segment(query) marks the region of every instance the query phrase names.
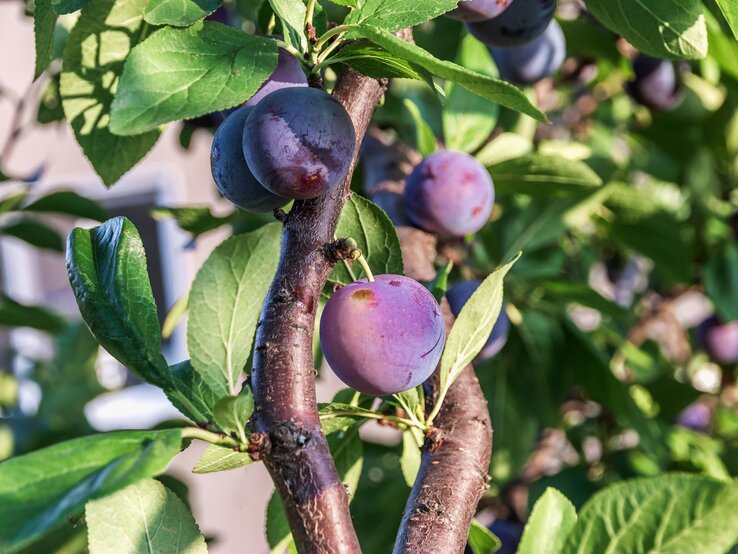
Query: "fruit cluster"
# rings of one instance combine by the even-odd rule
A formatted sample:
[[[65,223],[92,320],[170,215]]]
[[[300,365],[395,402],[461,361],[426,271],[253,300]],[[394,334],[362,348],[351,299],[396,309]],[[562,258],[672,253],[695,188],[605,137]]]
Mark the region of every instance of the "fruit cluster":
[[[288,53],[280,51],[278,65],[270,77],[247,103],[228,116],[215,133],[211,151],[211,168],[214,181],[223,196],[238,207],[253,212],[267,212],[285,205],[292,199],[309,199],[335,191],[347,175],[354,156],[356,138],[352,122],[344,107],[330,95],[319,89],[307,87],[307,81],[299,61]]]

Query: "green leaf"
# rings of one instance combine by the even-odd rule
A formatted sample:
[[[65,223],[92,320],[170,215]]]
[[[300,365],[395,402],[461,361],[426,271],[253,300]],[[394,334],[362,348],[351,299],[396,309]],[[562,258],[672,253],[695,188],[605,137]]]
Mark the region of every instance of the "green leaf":
[[[738,246],[731,242],[714,251],[708,261],[704,278],[705,291],[712,301],[719,316],[726,321],[738,320],[738,290],[735,289],[738,282]]]
[[[90,554],[99,554],[115,552],[173,552],[185,554],[207,554],[206,543],[190,511],[180,498],[158,481],[153,479],[144,479],[104,498],[89,502],[85,509],[85,521],[87,525]]]
[[[58,526],[71,517],[81,513],[87,501],[110,494],[142,479],[160,474],[166,469],[171,459],[180,451],[181,433],[179,429],[156,431],[126,431],[95,435],[64,442],[24,455],[15,457],[0,463],[0,530],[0,551],[11,553]]]
[[[503,132],[486,144],[476,155],[477,160],[487,167],[511,159],[524,156],[532,151],[532,142],[528,139],[522,136],[509,132]]]
[[[417,46],[407,42],[382,29],[369,25],[360,25],[355,28],[357,33],[383,48],[393,55],[402,58],[427,70],[434,75],[456,83],[484,98],[492,100],[501,105],[528,115],[539,121],[546,121],[546,116],[534,106],[525,94],[516,87],[504,81],[487,76],[467,69],[453,63],[436,58],[428,52]]]
[[[35,219],[27,217],[14,218],[7,224],[0,226],[0,235],[12,236],[17,238],[34,246],[58,252],[64,252],[64,243],[62,238],[56,230],[49,226]]]
[[[411,27],[426,22],[455,8],[459,0],[417,0],[397,2],[389,2],[385,0],[365,0],[360,3],[360,7],[349,14],[344,23],[357,24],[371,25],[391,32],[407,27]]]
[[[410,488],[414,485],[421,463],[421,451],[416,441],[414,434],[414,430],[408,429],[402,433],[402,454],[400,460],[401,470],[406,483]]]
[[[180,411],[194,422],[203,425],[210,423],[214,420],[213,410],[220,397],[204,382],[201,375],[194,370],[189,360],[170,366],[170,384],[165,390],[170,400]]]
[[[51,5],[55,13],[60,15],[65,14],[69,14],[79,10],[83,8],[89,4],[91,0],[51,0]]]
[[[183,29],[169,27],[159,30],[133,49],[126,62],[111,110],[110,130],[119,135],[132,135],[155,129],[163,123],[192,118],[234,106],[245,101],[255,93],[277,66],[277,47],[274,40],[256,37],[222,24],[204,21]]]
[[[122,217],[116,217],[93,229],[76,228],[69,236],[67,250],[67,269],[70,282],[83,318],[101,345],[116,359],[146,380],[165,389],[169,381],[168,365],[161,353],[160,331],[156,308],[148,276],[144,249],[138,232],[130,221]]]
[[[738,512],[735,508],[738,497],[738,484],[734,481],[719,481],[708,477],[684,474],[668,474],[652,478],[631,480],[611,486],[593,496],[581,510],[578,521],[562,552],[568,554],[583,552],[657,552],[661,554],[674,554],[688,552],[726,552],[738,540]]]
[[[52,0],[36,0],[34,4],[33,19],[34,17],[35,58],[34,79],[38,78],[48,67],[51,61],[54,44],[54,35],[57,17],[52,8]]]
[[[331,64],[346,63],[356,70],[365,75],[376,78],[406,78],[418,80],[425,79],[410,63],[403,59],[390,54],[385,50],[372,44],[361,42],[350,42],[340,49],[336,55],[329,58]]]
[[[218,216],[214,215],[209,206],[195,206],[173,207],[157,206],[152,211],[152,217],[157,220],[164,220],[170,218],[174,218],[180,228],[192,234],[194,239],[205,233],[218,228],[222,226],[233,222],[237,214],[235,211],[225,216]]]
[[[732,0],[716,0],[716,2],[731,29],[736,40],[738,40],[738,5]]]
[[[472,554],[491,554],[497,551],[501,546],[501,541],[489,530],[474,518],[470,527],[468,537],[468,545],[471,550]]]
[[[144,18],[149,24],[158,25],[188,26],[202,19],[217,9],[221,4],[223,0],[148,0],[144,12]]]
[[[522,254],[518,253],[513,260],[498,268],[487,277],[467,301],[458,316],[448,336],[440,364],[440,390],[447,390],[461,372],[476,356],[483,348],[501,311],[503,296],[503,279]]]
[[[301,52],[307,52],[307,40],[304,29],[306,14],[306,7],[302,0],[269,0],[269,3],[277,17],[280,19],[284,31],[285,40]]]
[[[59,315],[41,306],[32,306],[19,303],[2,293],[0,293],[0,326],[17,327],[28,327],[54,333],[60,332],[66,325],[65,319]]]
[[[200,474],[225,471],[245,466],[253,462],[253,460],[247,452],[241,452],[235,451],[231,448],[227,448],[216,445],[209,445],[193,469],[193,473]]]
[[[147,154],[159,138],[159,131],[153,131],[142,135],[122,138],[112,134],[109,126],[111,105],[126,58],[137,43],[144,38],[146,31],[143,19],[143,10],[146,0],[134,0],[123,2],[112,0],[98,0],[84,8],[68,39],[63,56],[63,69],[60,79],[60,91],[64,113],[74,132],[77,141],[96,172],[108,187],[113,184]]]
[[[442,113],[445,144],[448,149],[470,153],[481,147],[495,128],[499,112],[498,105],[449,81],[446,85],[447,100]],[[486,46],[470,35],[466,35],[460,44],[456,62],[461,66],[491,77],[498,77],[496,67]]]
[[[49,213],[60,214],[89,219],[97,221],[105,221],[109,216],[108,211],[98,203],[73,191],[57,191],[46,195],[23,207],[23,211],[30,212]]]
[[[216,393],[221,396],[238,394],[237,383],[249,356],[256,327],[264,299],[276,269],[280,251],[281,227],[280,223],[271,223],[251,232],[229,238],[214,250],[200,269],[193,283],[189,298],[190,313],[187,329],[188,347],[193,366]]]
[[[267,505],[266,524],[266,537],[272,554],[284,554],[289,549],[290,554],[297,551],[292,537],[290,527],[279,495],[275,489]]]
[[[707,34],[702,4],[699,0],[585,0],[587,7],[600,22],[613,31],[621,35],[641,52],[657,57],[669,59],[701,59],[706,56],[708,47]]]
[[[494,184],[496,193],[500,194],[557,195],[582,192],[589,188],[594,188],[602,185],[602,180],[595,172],[582,162],[570,160],[561,157],[536,154],[521,157],[504,161],[489,168]]]
[[[242,443],[246,443],[248,434],[246,425],[254,410],[254,398],[250,388],[246,384],[238,396],[228,396],[219,400],[215,406],[214,411],[215,422],[222,431],[228,434],[234,434],[239,438]]]
[[[559,554],[576,523],[577,517],[575,508],[565,496],[555,489],[549,487],[535,504],[526,524],[518,550],[518,554]]]
[[[435,152],[438,146],[436,138],[431,128],[424,119],[419,108],[412,100],[405,98],[403,103],[409,112],[415,125],[416,135],[415,146],[421,155],[425,157]]]
[[[369,418],[374,418],[375,413],[365,408],[337,402],[319,405],[319,414],[324,434],[329,435],[338,432],[347,430],[351,426],[358,421]]]
[[[329,447],[338,473],[351,499],[355,495],[358,485],[363,465],[363,443],[359,435],[359,423],[345,432],[334,433],[327,436]]]
[[[338,222],[335,234],[336,238],[351,238],[355,239],[364,256],[375,274],[403,274],[404,270],[399,240],[393,224],[385,213],[377,206],[368,200],[356,194],[352,195],[344,207]],[[358,264],[351,265],[350,261],[345,260],[338,263],[328,280],[345,285],[353,282],[359,278],[361,271]]]

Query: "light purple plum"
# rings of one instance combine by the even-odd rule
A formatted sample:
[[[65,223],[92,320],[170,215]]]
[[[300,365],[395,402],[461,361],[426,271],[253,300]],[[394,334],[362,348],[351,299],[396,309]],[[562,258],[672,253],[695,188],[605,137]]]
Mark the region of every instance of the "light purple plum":
[[[356,140],[353,124],[345,108],[333,97],[320,89],[304,87],[291,87],[273,91],[254,106],[246,122],[243,137],[243,153],[249,167],[258,181],[275,195],[293,199],[309,199],[335,191],[347,174],[353,160]]]
[[[278,52],[278,61],[277,66],[272,73],[255,94],[246,102],[246,106],[254,106],[263,98],[272,92],[285,88],[296,87],[308,87],[307,78],[300,62],[297,58],[288,52],[280,48]]]
[[[722,364],[732,364],[738,361],[738,321],[727,322],[723,322],[716,316],[712,316],[698,326],[698,337],[702,347],[713,360]]]
[[[413,170],[407,178],[404,193],[404,203],[408,218],[417,226],[427,231],[449,236],[461,237],[476,232],[483,227],[488,220],[494,203],[494,189],[492,180],[484,166],[469,154],[453,151],[441,151],[425,157]]]
[[[424,382],[434,371],[440,359],[445,341],[445,324],[438,304],[430,292],[417,281],[401,275],[379,275],[374,282],[359,280],[336,291],[327,303],[320,322],[320,342],[326,360],[335,373],[344,383],[358,391],[374,395],[387,395],[410,389]]]
[[[447,13],[446,16],[457,20],[476,22],[491,19],[498,16],[507,9],[514,0],[461,0],[457,8]]]
[[[233,204],[243,209],[253,212],[269,212],[288,203],[289,199],[275,195],[262,186],[256,179],[248,167],[243,154],[242,139],[245,122],[252,108],[248,107],[241,107],[227,117],[224,122],[220,124],[213,138],[211,149],[211,172],[217,187],[223,196]]]
[[[509,330],[509,320],[503,305],[498,318],[485,345],[476,358],[476,361],[483,362],[492,358],[503,348],[507,341]],[[456,317],[460,313],[462,308],[480,285],[482,281],[476,280],[459,281],[446,291],[446,297],[453,313]]]

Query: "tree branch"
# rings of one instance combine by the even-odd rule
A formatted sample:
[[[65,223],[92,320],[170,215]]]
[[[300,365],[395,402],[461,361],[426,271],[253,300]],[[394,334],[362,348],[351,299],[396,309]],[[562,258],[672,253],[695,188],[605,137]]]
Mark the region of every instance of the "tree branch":
[[[471,364],[462,372],[449,391],[443,406],[436,420],[435,428],[423,447],[421,467],[406,505],[394,549],[395,554],[447,553],[452,554],[463,552],[467,541],[468,531],[478,503],[487,488],[489,463],[492,444],[492,428],[487,403]],[[383,144],[381,136],[373,132],[365,140],[363,152],[365,171],[365,192],[391,208],[399,206],[398,199],[402,189],[402,180],[409,167],[407,162],[417,159],[399,146]],[[434,276],[435,242],[432,236],[417,229],[398,227],[407,275],[420,280],[428,280]],[[430,410],[438,393],[438,374],[430,380],[426,409]],[[454,322],[448,305],[444,300],[442,307],[448,330]],[[398,220],[403,216],[397,212],[394,216]]]
[[[338,475],[320,424],[315,397],[315,372],[312,355],[312,338],[319,296],[335,261],[325,255],[324,245],[332,242],[339,215],[348,197],[353,168],[335,194],[306,201],[297,201],[285,219],[279,265],[264,305],[257,334],[251,382],[255,396],[254,430],[267,436],[261,455],[279,491],[298,550],[302,553],[357,553],[361,550],[350,517],[347,493]],[[346,108],[354,124],[358,145],[365,133],[374,109],[385,88],[385,83],[361,75],[347,68],[336,85],[334,95]]]

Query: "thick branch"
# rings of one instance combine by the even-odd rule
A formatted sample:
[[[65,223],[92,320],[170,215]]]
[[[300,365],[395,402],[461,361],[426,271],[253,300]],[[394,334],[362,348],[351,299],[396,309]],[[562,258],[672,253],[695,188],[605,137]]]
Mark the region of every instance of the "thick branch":
[[[466,367],[449,391],[435,424],[435,428],[423,447],[421,467],[406,505],[394,550],[394,554],[459,553],[464,551],[470,525],[480,498],[487,488],[489,462],[492,444],[492,429],[487,403],[471,365]],[[407,160],[413,158],[400,148],[383,144],[381,136],[374,133],[365,140],[363,162],[372,172],[365,171],[367,193],[391,206],[395,195],[402,194],[402,170],[407,171]],[[430,235],[414,229],[400,234],[405,262],[406,273],[415,279],[426,280],[433,277],[434,248],[428,248]],[[430,382],[429,408],[437,394],[437,374]],[[442,306],[448,329],[454,320],[445,301]]]
[[[312,355],[312,338],[318,300],[333,263],[325,254],[323,246],[333,240],[338,217],[348,197],[353,168],[336,193],[307,201],[297,201],[285,221],[279,265],[265,303],[257,333],[252,379],[256,403],[254,430],[269,437],[269,446],[263,448],[262,457],[279,491],[299,553],[352,553],[361,552],[349,512],[347,493],[339,477],[320,426],[315,397],[315,372]],[[382,82],[346,69],[335,88],[334,95],[346,108],[354,124],[358,143],[364,135],[375,106],[384,90]]]

